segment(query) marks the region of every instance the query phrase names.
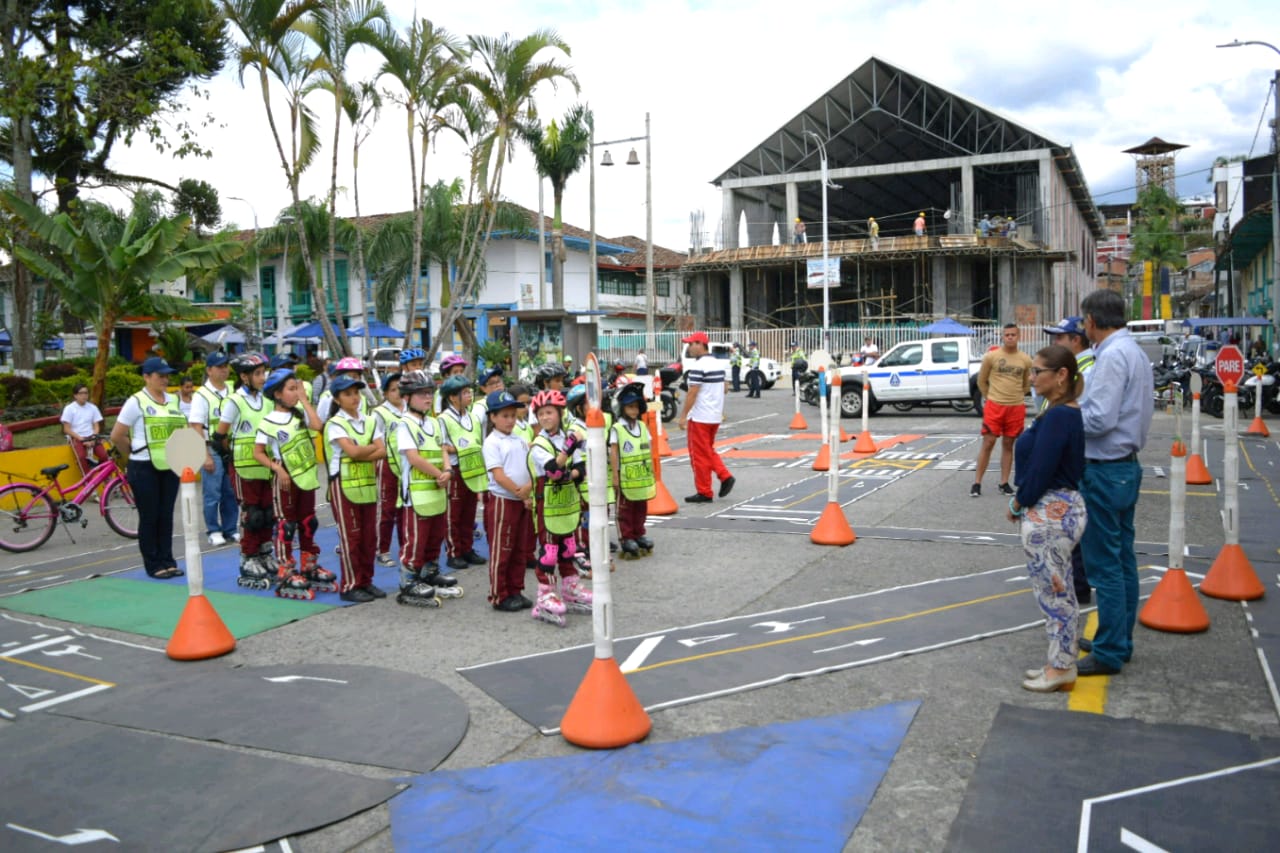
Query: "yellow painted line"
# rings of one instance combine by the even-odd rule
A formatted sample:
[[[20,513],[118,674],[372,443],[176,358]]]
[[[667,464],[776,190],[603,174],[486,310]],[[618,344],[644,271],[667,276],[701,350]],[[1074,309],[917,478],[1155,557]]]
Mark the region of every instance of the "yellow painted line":
[[[1089,676],[1078,678],[1068,700],[1068,710],[1099,714],[1104,712],[1107,688],[1110,681],[1110,676]],[[1090,639],[1094,637],[1097,629],[1098,615],[1096,611],[1089,613],[1082,635]]]
[[[989,602],[1029,593],[1031,589],[1022,589],[1006,593],[998,594],[898,616],[802,635],[740,647],[704,653],[652,664],[628,671],[628,675],[677,664],[692,662],[729,654],[744,652],[845,633],[851,631],[875,627],[952,610],[967,606]]]
[[[113,683],[60,670],[16,658],[4,656],[0,656],[0,661],[3,661],[28,667],[45,672],[104,686],[111,687],[117,686]]]

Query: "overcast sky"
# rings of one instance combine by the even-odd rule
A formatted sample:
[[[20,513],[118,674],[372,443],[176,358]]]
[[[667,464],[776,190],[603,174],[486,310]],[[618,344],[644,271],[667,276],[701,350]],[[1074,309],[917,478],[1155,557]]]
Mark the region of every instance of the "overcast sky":
[[[1204,170],[1216,156],[1266,152],[1271,105],[1266,99],[1279,56],[1263,46],[1218,50],[1213,46],[1239,38],[1280,43],[1280,15],[1273,0],[1218,4],[1177,0],[1158,2],[985,3],[713,0],[641,0],[587,3],[547,0],[465,2],[417,3],[418,11],[456,34],[523,35],[539,27],[555,28],[569,44],[582,92],[546,87],[538,101],[544,121],[561,114],[577,99],[590,102],[599,140],[643,135],[645,111],[652,113],[654,241],[673,249],[688,248],[690,211],[704,208],[712,230],[720,209],[719,195],[709,182],[873,54],[987,106],[1059,143],[1073,146],[1099,203],[1132,199],[1133,162],[1122,150],[1155,135],[1190,146],[1179,156],[1180,195],[1208,192]],[[255,83],[241,89],[233,64],[209,85],[211,98],[195,107],[219,119],[202,137],[212,159],[175,161],[140,142],[131,150],[118,147],[112,165],[126,173],[146,172],[167,180],[200,177],[220,189],[225,219],[251,228],[251,207],[228,197],[247,198],[264,226],[290,200]],[[361,157],[360,198],[364,214],[408,210],[410,203],[403,112],[389,104]],[[644,169],[617,167],[597,170],[597,231],[605,236],[644,235]],[[509,199],[537,207],[537,181],[528,151],[518,149],[502,188]],[[332,102],[316,96],[326,150],[304,178],[304,195],[324,196],[328,187]],[[444,140],[428,160],[429,178],[465,175],[464,154],[458,144]],[[586,168],[568,184],[565,220],[585,228],[589,222]],[[348,129],[344,127],[340,165],[340,214],[353,213]],[[401,29],[415,11],[411,0],[386,0]],[[356,69],[371,75],[378,63],[369,54],[355,60]],[[613,147],[614,162],[625,162],[628,146]]]

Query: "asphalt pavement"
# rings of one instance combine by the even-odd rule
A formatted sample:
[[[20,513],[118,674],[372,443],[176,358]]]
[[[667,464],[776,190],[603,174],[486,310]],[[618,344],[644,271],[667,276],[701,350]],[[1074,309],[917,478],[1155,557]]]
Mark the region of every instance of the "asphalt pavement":
[[[886,408],[869,420],[876,440],[900,439],[899,456],[863,469],[865,485],[840,492],[854,533],[869,531],[850,547],[813,546],[794,521],[776,523],[748,510],[772,495],[826,487],[809,467],[818,442],[792,437],[792,396],[779,388],[756,400],[730,393],[720,440],[737,484],[729,498],[693,507],[682,502],[693,490],[687,456],[664,459],[663,479],[679,506],[677,517],[652,525],[655,555],[640,562],[619,562],[612,577],[617,635],[633,636],[1018,567],[1024,562],[998,490],[997,453],[979,499],[968,497],[978,445],[978,417],[939,408],[902,413]],[[846,850],[942,850],[1000,703],[1046,710],[1068,710],[1069,694],[1032,695],[1019,687],[1023,670],[1043,660],[1044,630],[1031,627],[653,711],[650,742],[667,742],[742,727],[801,720],[914,699],[923,704]],[[440,768],[455,770],[580,752],[558,736],[543,735],[456,670],[591,643],[591,620],[571,618],[565,629],[490,610],[484,599],[487,582],[483,567],[459,573],[468,595],[435,611],[397,606],[393,599],[332,611],[241,640],[227,665],[260,666],[301,663],[368,664],[434,678],[458,693],[472,714],[467,735]],[[1277,702],[1255,649],[1248,607],[1201,597],[1213,623],[1207,634],[1174,635],[1137,628],[1134,660],[1082,709],[1154,723],[1196,724],[1250,735],[1280,736]],[[138,566],[135,544],[120,539],[97,518],[70,543],[61,531],[34,555],[0,554],[0,595]],[[1136,518],[1139,541],[1167,542],[1169,517],[1167,473],[1175,420],[1159,412],[1142,459],[1145,480]],[[351,819],[290,840],[293,851],[390,851],[389,808],[385,804]],[[1188,488],[1186,520],[1187,569],[1194,582],[1223,542],[1217,485]],[[1280,447],[1274,439],[1253,446],[1261,471],[1241,471],[1255,482],[1241,510],[1249,530],[1274,530],[1280,514],[1272,484]],[[1280,557],[1263,536],[1248,554],[1274,597]],[[334,764],[347,772],[388,780],[394,772],[362,764]],[[971,623],[947,629],[981,636],[990,628],[977,608]],[[1165,566],[1165,556],[1153,552],[1139,557],[1140,565]],[[156,641],[103,630],[102,634],[153,647]],[[1220,422],[1209,422],[1205,431],[1211,447],[1221,436]],[[1025,623],[1039,618],[1033,599],[1025,595]],[[668,439],[678,454],[685,447],[684,434],[674,429]],[[817,408],[801,407],[816,431]],[[645,829],[660,849],[661,826]],[[1222,461],[1209,459],[1212,472],[1220,477]]]

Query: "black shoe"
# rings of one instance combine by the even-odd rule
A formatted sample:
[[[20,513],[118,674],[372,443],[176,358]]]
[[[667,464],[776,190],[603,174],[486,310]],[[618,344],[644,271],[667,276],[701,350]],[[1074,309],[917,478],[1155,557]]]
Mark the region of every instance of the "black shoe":
[[[1091,639],[1081,637],[1079,640],[1078,645],[1080,651],[1087,653],[1091,653],[1093,649],[1093,644]]]
[[[723,498],[728,496],[732,490],[736,482],[736,477],[730,476],[729,478],[721,482],[718,493],[719,497]]]
[[[524,609],[523,601],[519,595],[512,595],[493,605],[493,609],[503,612],[517,612]]]
[[[364,592],[365,592],[373,598],[378,599],[383,599],[387,597],[387,594],[379,588],[371,584],[362,588]]]
[[[533,606],[533,601],[522,594],[518,595],[520,601],[522,609],[531,609]]]
[[[705,496],[700,494],[696,494],[685,497],[684,502],[692,504],[712,502],[713,498],[709,496]]]
[[[969,494],[970,497],[976,498],[981,497],[981,487],[979,483],[974,483],[971,487]]]
[[[528,561],[526,564],[526,571],[535,571],[538,569],[538,565],[537,561]]]
[[[1077,676],[1090,676],[1113,675],[1118,674],[1120,670],[1105,664],[1099,661],[1091,653],[1077,661]]]
[[[1092,601],[1092,595],[1091,590],[1084,592],[1077,592],[1077,605],[1090,605]]]
[[[1008,496],[1011,496],[1015,495],[1015,491],[1008,482],[999,484],[998,488],[1001,494]]]
[[[465,554],[462,559],[466,561],[468,565],[477,566],[487,565],[487,560],[479,555],[478,553],[473,550]]]
[[[464,557],[452,557],[448,559],[446,564],[450,570],[458,570],[470,568],[470,564]]]
[[[353,588],[352,590],[340,593],[340,599],[344,601],[356,603],[366,603],[374,600],[373,596],[362,588]]]

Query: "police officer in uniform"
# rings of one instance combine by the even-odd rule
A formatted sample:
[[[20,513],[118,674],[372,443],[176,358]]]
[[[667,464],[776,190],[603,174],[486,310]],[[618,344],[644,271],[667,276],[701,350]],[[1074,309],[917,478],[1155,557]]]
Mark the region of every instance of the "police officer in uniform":
[[[145,388],[126,400],[111,434],[111,442],[118,449],[129,439],[130,452],[126,472],[139,515],[139,547],[147,574],[152,578],[165,579],[182,576],[172,552],[173,516],[180,484],[166,457],[165,444],[171,434],[187,426],[187,418],[182,412],[178,396],[167,392],[169,374],[176,372],[162,358],[151,357],[140,366]]]
[[[732,391],[736,393],[740,392],[740,386],[741,370],[743,362],[743,358],[738,344],[735,341],[732,345],[730,360],[732,387]]]
[[[804,374],[808,368],[806,356],[798,341],[792,340],[791,345],[792,351],[790,355],[791,373],[793,396],[799,394],[799,385]]]
[[[757,343],[753,340],[749,345],[747,356],[747,362],[748,370],[747,374],[748,388],[748,398],[759,398],[761,393],[762,374],[760,370],[760,356]]]

